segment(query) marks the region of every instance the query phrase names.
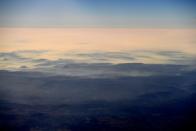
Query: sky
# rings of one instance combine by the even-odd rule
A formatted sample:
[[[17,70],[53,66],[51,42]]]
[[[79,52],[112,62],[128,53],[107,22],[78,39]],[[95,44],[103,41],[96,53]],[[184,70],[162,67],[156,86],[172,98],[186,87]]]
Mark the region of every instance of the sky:
[[[120,27],[143,28],[195,28],[196,18],[196,0],[0,0],[0,26],[3,27]]]
[[[86,60],[82,62],[94,62],[101,63],[105,62],[112,63],[132,63],[136,62],[143,63],[171,63],[180,64],[194,63],[192,62],[196,57],[196,5],[196,0],[0,0],[0,52],[2,57],[0,63],[0,68],[5,69],[11,66],[17,67],[30,65],[32,68],[33,62],[23,64],[27,57],[31,59],[49,59],[47,60],[70,59],[75,61]],[[14,52],[22,52],[24,51],[35,52],[36,55],[29,55],[29,53],[23,53],[24,59],[18,61],[18,59],[12,57]],[[41,55],[37,55],[36,51],[48,51]],[[166,53],[166,56],[156,52],[174,52],[172,53]],[[9,54],[5,58],[5,52]],[[13,55],[20,56],[21,53]],[[79,54],[87,54],[85,55],[77,55]]]

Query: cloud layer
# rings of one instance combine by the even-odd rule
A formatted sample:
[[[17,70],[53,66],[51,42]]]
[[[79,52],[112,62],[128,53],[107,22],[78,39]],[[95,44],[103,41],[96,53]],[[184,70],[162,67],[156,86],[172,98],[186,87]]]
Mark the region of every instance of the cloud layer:
[[[185,70],[190,70],[195,69],[195,56],[187,54],[181,52],[171,51],[143,51],[121,52],[65,52],[40,51],[36,51],[30,50],[32,51],[20,51],[14,52],[0,53],[0,57],[1,61],[0,66],[1,70],[29,71],[34,71],[46,73],[53,75],[75,76],[86,77],[109,77],[132,76],[141,76],[158,75],[163,74],[161,75],[174,74],[179,74]],[[50,56],[57,56],[52,59]],[[159,65],[157,68],[156,64]]]

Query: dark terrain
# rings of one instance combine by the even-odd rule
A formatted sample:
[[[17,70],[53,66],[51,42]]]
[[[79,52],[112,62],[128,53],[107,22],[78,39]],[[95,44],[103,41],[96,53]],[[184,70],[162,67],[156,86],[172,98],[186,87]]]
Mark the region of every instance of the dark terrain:
[[[127,131],[182,131],[196,131],[196,73],[193,71],[189,72],[185,72],[180,75],[162,75],[158,76],[136,77],[103,78],[86,78],[57,76],[48,76],[37,73],[23,72],[16,72],[0,71],[0,131],[27,131],[31,130],[40,131],[62,131],[66,130],[81,131]]]

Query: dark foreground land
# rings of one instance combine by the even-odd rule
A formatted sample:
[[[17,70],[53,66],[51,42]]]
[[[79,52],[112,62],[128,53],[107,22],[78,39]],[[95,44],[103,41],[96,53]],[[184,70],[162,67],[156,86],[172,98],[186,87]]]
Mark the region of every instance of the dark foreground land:
[[[182,75],[174,76],[129,77],[121,78],[87,79],[55,76],[51,77],[43,76],[21,72],[13,72],[1,71],[0,76],[0,99],[0,131],[65,131],[69,130],[78,131],[182,131],[196,131],[196,73],[186,73]]]

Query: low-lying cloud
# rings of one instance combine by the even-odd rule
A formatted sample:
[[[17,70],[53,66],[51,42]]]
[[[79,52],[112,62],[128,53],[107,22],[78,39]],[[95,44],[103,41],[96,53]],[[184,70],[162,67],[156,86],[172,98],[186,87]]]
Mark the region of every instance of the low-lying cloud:
[[[178,75],[185,70],[195,69],[195,63],[196,57],[192,55],[181,52],[171,51],[143,51],[121,52],[88,52],[84,53],[80,52],[60,52],[55,59],[47,58],[47,53],[52,53],[49,51],[36,51],[30,50],[32,51],[24,51],[8,52],[0,53],[1,62],[0,65],[1,70],[7,70],[30,71],[34,71],[47,73],[51,75],[77,76],[84,77],[110,77],[133,76],[140,76],[163,75],[174,74]]]

